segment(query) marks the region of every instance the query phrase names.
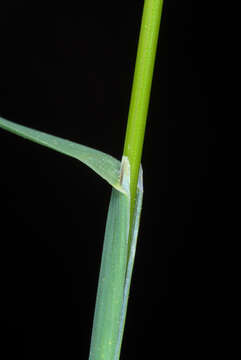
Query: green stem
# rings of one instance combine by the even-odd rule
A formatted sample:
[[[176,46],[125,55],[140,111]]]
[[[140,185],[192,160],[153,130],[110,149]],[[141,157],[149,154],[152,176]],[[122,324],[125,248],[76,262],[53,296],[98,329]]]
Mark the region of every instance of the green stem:
[[[141,159],[146,123],[153,73],[158,37],[161,16],[163,3],[163,0],[145,0],[138,46],[134,77],[130,104],[127,127],[123,155],[127,157],[130,163],[131,174],[130,179],[131,207],[131,220],[133,214],[138,177]]]

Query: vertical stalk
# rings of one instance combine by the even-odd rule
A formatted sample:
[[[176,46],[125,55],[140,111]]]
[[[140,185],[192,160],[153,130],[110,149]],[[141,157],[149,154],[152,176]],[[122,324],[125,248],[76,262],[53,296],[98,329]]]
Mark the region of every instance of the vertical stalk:
[[[139,203],[136,215],[136,229],[132,229],[137,189],[137,185],[143,144],[153,73],[158,37],[163,0],[145,0],[142,19],[134,76],[123,156],[128,158],[130,166],[130,197],[116,192],[116,190],[112,190],[112,196],[107,221],[100,273],[99,278],[97,296],[93,327],[89,360],[119,360],[126,314],[129,290],[134,259],[135,243],[138,230],[142,193],[139,197]],[[121,182],[127,179],[129,183],[129,173],[121,172]]]
[[[163,0],[145,0],[138,46],[135,69],[130,103],[123,156],[128,157],[131,172],[130,179],[131,207],[131,221],[132,219],[135,203],[135,197],[142,152],[149,102],[154,65],[158,38],[161,15],[162,12]]]

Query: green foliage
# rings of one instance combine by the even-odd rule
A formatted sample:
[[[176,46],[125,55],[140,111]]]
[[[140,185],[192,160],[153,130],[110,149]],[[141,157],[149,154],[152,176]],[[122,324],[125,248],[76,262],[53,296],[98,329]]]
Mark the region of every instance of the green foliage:
[[[123,178],[123,184],[128,195],[122,194],[113,189],[111,197],[107,220],[101,266],[99,278],[97,295],[91,343],[90,360],[105,359],[114,359],[116,348],[118,342],[121,319],[121,313],[123,305],[126,270],[128,259],[129,218],[130,207],[129,186],[129,163],[123,162],[124,171]]]
[[[92,334],[89,360],[119,360],[127,308],[128,299],[135,254],[142,205],[143,189],[142,170],[140,165],[150,93],[163,1],[159,0],[145,0],[135,71],[124,150],[121,163],[111,156],[100,151],[36,130],[14,123],[0,117],[0,128],[79,160],[93,170],[112,186],[112,193],[108,212],[99,280]]]
[[[108,213],[105,236],[101,267],[99,279],[95,312],[91,344],[91,348],[89,360],[112,360],[118,360],[120,355],[121,346],[126,315],[131,278],[134,262],[139,225],[143,194],[142,175],[142,169],[140,172],[138,185],[136,206],[133,219],[133,224],[131,227],[129,222],[130,216],[130,170],[129,161],[124,157],[122,161],[123,180],[123,184],[126,194],[122,194],[113,189]]]
[[[109,155],[102,152],[83,145],[78,144],[74,142],[36,130],[15,123],[7,120],[0,117],[0,128],[4,129],[10,132],[37,143],[54,150],[66,155],[70,156],[80,161],[89,167],[115,188],[120,191],[123,191],[123,189],[120,185],[119,181],[120,161]]]
[[[79,144],[20,125],[4,119],[0,117],[0,127],[6,130],[18,135],[67,155],[71,156],[81,161],[87,165],[104,179],[110,183],[113,188],[108,213],[104,242],[101,267],[99,278],[96,304],[91,343],[90,360],[104,359],[105,360],[119,359],[121,344],[123,333],[132,271],[133,267],[138,230],[142,199],[142,170],[140,173],[140,178],[137,193],[137,204],[133,219],[134,221],[133,226],[130,226],[130,166],[127,158],[123,156],[122,163],[110,156],[104,153]]]

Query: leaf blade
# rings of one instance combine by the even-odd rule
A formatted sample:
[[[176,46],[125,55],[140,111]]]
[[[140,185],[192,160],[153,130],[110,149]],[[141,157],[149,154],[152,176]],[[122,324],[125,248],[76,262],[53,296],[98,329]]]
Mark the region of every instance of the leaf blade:
[[[123,188],[120,184],[119,178],[120,166],[120,162],[112,156],[100,151],[71,141],[24,126],[2,118],[0,116],[0,128],[39,144],[66,155],[74,158],[80,161],[92,169],[112,186],[119,191],[124,192]]]

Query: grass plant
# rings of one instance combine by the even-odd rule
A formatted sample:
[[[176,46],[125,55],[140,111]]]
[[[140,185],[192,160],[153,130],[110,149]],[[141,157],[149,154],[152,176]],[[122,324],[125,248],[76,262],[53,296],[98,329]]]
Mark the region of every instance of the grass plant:
[[[92,169],[112,186],[112,191],[107,219],[99,278],[90,349],[89,360],[118,360],[120,356],[131,279],[134,261],[141,211],[143,192],[143,178],[141,164],[141,159],[149,101],[154,65],[163,0],[145,0],[140,33],[128,119],[123,155],[121,162],[109,155],[97,150],[11,122],[0,117],[0,128],[77,159]]]

